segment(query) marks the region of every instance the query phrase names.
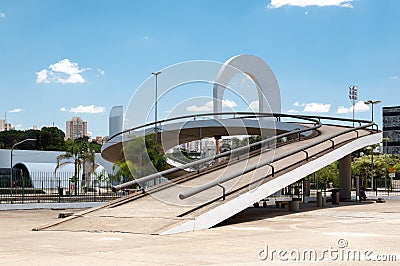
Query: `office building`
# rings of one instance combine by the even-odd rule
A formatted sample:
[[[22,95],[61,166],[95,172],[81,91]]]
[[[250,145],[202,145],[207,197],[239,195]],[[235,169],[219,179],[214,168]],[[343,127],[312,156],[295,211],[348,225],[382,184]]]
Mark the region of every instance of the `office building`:
[[[383,143],[383,152],[387,154],[400,154],[400,106],[395,106],[393,107],[383,107],[383,137],[386,139]]]

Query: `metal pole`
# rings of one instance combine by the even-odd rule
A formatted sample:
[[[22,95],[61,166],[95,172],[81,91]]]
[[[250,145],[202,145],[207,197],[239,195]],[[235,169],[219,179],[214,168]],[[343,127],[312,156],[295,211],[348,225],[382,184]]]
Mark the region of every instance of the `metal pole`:
[[[36,139],[25,139],[19,142],[14,144],[11,149],[10,154],[10,195],[12,199],[13,180],[13,151],[16,146],[23,143],[27,141],[36,141]]]
[[[353,122],[352,120],[352,125],[354,128],[354,122],[355,112],[354,108],[355,110],[354,105],[355,107],[355,102],[353,98],[352,105],[352,118]]]
[[[374,189],[374,156],[373,158],[374,154],[374,149],[372,146],[371,162],[371,191],[375,190]],[[374,119],[374,104],[375,103],[371,102],[372,112],[372,118],[371,120],[373,123]]]
[[[371,189],[373,192],[374,188],[374,159],[373,157],[374,153],[374,149],[372,146],[371,157]],[[368,105],[371,104],[371,122],[374,122],[374,105],[377,104],[378,104],[382,101],[378,100],[374,101],[373,100],[370,100],[363,102]],[[372,127],[373,129],[373,126]]]
[[[158,109],[157,111],[158,107],[158,75],[161,74],[161,71],[157,71],[159,72],[152,72],[152,73],[155,77],[155,84],[156,82],[155,91],[155,134],[157,134],[157,117]]]
[[[351,100],[352,104],[352,126],[354,127],[355,110],[355,101],[357,100],[358,96],[358,88],[355,86],[349,86],[349,99]]]
[[[10,153],[11,158],[10,159],[10,199],[12,203],[12,196],[13,192],[12,194],[13,184],[13,177],[12,173],[13,167],[13,161],[12,163],[13,157],[13,150],[15,146],[16,145],[13,145]]]

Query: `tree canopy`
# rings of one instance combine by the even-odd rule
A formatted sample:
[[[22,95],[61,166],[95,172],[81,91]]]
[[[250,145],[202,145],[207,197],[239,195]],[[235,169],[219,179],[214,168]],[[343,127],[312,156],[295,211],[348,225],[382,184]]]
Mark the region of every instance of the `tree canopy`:
[[[14,148],[18,149],[33,150],[56,151],[66,151],[67,147],[66,148],[65,134],[62,130],[56,127],[42,127],[41,130],[32,129],[26,130],[16,130],[4,131],[0,132],[0,149],[11,149],[14,144],[19,142],[25,139],[36,139],[36,142],[29,142],[23,143]],[[93,150],[98,154],[101,150],[101,145],[94,141],[92,141],[90,146],[91,150]],[[81,142],[89,142],[89,137],[85,137],[75,140]]]
[[[163,153],[161,145],[156,141],[153,134],[151,135],[147,135],[144,137],[135,137],[124,146],[124,151],[125,159],[121,161],[116,162],[114,166],[119,168],[116,174],[116,179],[118,176],[122,176],[126,179],[131,180],[135,177],[138,177],[154,173],[158,171],[166,170],[167,166],[166,159],[166,155]]]
[[[31,129],[22,131],[23,130],[16,130],[4,131],[0,132],[0,148],[7,149],[11,149],[14,144],[21,141],[25,139],[36,139],[36,142],[28,142],[20,144],[15,148],[30,150],[62,151],[66,150],[65,149],[65,142],[64,140],[65,136],[64,132],[60,129],[56,127],[44,127],[40,130]]]

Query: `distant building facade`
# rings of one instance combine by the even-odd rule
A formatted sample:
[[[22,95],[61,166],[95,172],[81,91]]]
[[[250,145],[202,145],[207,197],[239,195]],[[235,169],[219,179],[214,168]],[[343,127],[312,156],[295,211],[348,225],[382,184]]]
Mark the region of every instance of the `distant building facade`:
[[[67,121],[66,124],[66,139],[71,139],[73,140],[87,136],[88,136],[87,129],[87,122],[83,121],[80,117],[72,117],[72,119]]]
[[[200,157],[207,157],[212,156],[216,154],[216,150],[215,141],[213,138],[204,138],[201,140],[197,140],[190,142],[181,144],[181,147],[185,149],[190,153],[198,153]]]
[[[6,123],[6,120],[4,119],[0,119],[0,132],[4,131],[15,130],[15,127],[10,124],[11,123]]]
[[[100,136],[96,136],[96,137],[92,139],[92,142],[95,142],[101,145],[104,145],[107,140],[107,138],[105,137]]]
[[[400,106],[395,106],[393,107],[383,107],[383,137],[387,139],[383,144],[383,152],[387,154],[400,154]]]

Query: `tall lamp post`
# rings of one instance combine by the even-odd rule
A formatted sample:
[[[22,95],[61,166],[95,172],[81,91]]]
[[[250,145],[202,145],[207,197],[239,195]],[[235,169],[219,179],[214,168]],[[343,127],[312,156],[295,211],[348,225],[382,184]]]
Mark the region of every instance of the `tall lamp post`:
[[[358,88],[355,86],[349,86],[349,98],[352,103],[352,111],[353,117],[352,115],[353,121],[353,128],[354,126],[355,110],[354,111],[355,107],[354,109],[355,106],[355,102],[358,98]]]
[[[10,156],[10,194],[12,198],[13,179],[13,151],[16,146],[25,142],[30,141],[36,141],[36,139],[25,139],[19,142],[14,144],[11,149]]]
[[[372,147],[371,154],[371,189],[373,192],[374,188],[374,158],[373,156],[374,150]],[[377,104],[381,103],[381,101],[380,100],[372,101],[374,100],[370,100],[363,102],[368,105],[371,104],[371,120],[373,123],[374,119],[374,105]]]
[[[155,85],[155,134],[157,134],[157,113],[158,97],[158,75],[162,73],[161,71],[156,71],[158,72],[152,72],[151,74],[155,76],[155,82],[156,80]]]

